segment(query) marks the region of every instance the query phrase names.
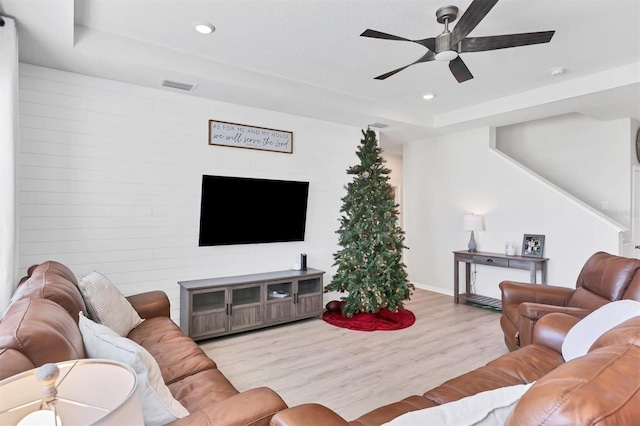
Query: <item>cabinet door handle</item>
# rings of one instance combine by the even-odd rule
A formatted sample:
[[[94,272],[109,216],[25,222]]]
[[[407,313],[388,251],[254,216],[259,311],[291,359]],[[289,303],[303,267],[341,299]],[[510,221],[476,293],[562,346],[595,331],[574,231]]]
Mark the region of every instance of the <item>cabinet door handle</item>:
[[[229,304],[229,313],[230,317],[232,315],[233,305],[234,304]]]
[[[487,259],[486,261],[489,263],[493,263],[493,259]]]

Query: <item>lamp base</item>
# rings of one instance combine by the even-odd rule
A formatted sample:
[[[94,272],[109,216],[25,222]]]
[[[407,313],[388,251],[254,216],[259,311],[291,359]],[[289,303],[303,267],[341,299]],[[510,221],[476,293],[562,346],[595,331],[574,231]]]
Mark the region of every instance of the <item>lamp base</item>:
[[[470,238],[468,245],[468,251],[471,252],[475,252],[477,251],[477,247],[474,235],[474,231],[472,229],[471,233]]]

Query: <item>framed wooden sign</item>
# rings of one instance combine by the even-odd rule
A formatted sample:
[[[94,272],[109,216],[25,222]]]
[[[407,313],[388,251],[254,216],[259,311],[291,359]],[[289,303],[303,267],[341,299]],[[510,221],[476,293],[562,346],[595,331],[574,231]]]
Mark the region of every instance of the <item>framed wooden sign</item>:
[[[293,150],[293,133],[288,131],[258,127],[221,121],[209,120],[209,145],[215,145],[242,148],[270,151],[292,154]]]

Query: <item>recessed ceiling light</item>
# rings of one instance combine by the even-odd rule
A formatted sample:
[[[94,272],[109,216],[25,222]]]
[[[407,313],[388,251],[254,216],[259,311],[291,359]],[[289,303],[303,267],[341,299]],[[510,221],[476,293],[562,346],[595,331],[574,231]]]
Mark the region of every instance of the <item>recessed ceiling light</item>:
[[[558,68],[554,68],[549,71],[552,76],[557,76],[562,74],[566,72],[565,68],[561,67],[556,67]]]
[[[431,93],[426,93],[428,94],[423,95],[423,99],[427,100],[431,100],[431,99],[435,98],[435,94]]]
[[[215,31],[215,27],[211,24],[203,21],[193,22],[193,26],[196,31],[202,34],[209,34]]]

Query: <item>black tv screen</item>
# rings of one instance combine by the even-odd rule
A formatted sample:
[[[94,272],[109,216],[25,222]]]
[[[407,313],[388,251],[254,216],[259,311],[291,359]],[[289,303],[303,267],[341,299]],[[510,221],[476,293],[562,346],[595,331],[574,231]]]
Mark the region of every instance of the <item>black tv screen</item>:
[[[208,246],[297,241],[304,241],[309,182],[203,175],[199,240],[199,246]]]

